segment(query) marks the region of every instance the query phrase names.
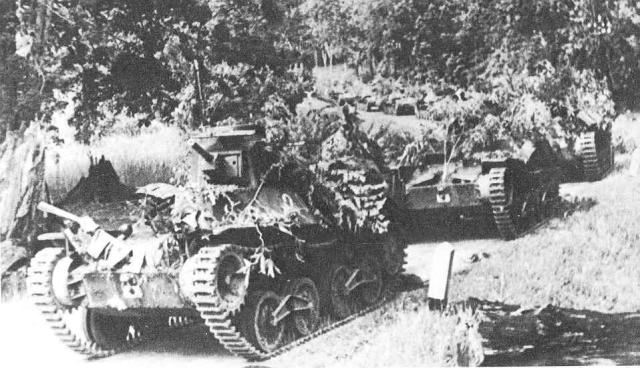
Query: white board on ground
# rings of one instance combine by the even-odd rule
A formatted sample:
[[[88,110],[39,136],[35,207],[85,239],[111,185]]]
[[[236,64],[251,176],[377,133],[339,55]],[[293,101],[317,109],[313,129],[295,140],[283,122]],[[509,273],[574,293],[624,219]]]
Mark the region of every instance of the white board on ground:
[[[449,281],[451,276],[452,263],[454,252],[453,246],[449,243],[445,242],[437,247],[433,255],[430,279],[429,280],[428,297],[435,300],[446,301],[447,299],[449,285]]]

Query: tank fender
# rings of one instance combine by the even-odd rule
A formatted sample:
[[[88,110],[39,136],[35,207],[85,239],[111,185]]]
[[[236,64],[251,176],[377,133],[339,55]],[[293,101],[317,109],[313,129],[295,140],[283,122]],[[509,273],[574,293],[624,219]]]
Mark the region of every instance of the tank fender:
[[[481,163],[481,173],[482,175],[486,175],[494,168],[506,167],[507,165],[507,158],[503,158],[505,159],[501,159],[483,160]]]

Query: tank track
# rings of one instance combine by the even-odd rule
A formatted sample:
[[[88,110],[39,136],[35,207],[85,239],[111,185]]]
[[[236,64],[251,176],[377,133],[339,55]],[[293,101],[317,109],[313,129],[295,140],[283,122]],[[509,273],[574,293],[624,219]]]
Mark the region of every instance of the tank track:
[[[67,325],[63,318],[65,309],[59,306],[55,299],[49,286],[51,277],[56,261],[61,258],[64,253],[64,249],[60,248],[45,248],[36,254],[32,261],[28,272],[27,283],[27,289],[30,296],[39,310],[44,316],[47,323],[58,337],[67,347],[76,352],[90,358],[99,358],[109,356],[118,352],[113,349],[105,349],[94,343],[89,342],[82,339],[73,332]]]
[[[511,206],[508,201],[504,179],[506,168],[492,168],[489,174],[490,182],[490,203],[495,225],[501,237],[507,240],[511,240],[532,232],[541,227],[549,221],[551,216],[547,215],[534,225],[524,229],[518,229],[511,216]],[[557,186],[553,192],[554,197],[557,197],[559,190]]]
[[[582,134],[577,142],[580,160],[582,164],[584,180],[589,181],[597,181],[606,175],[613,167],[612,159],[606,160],[606,162],[600,162],[596,146],[596,132],[588,132]],[[609,158],[612,156],[612,150],[610,152]]]
[[[511,217],[510,206],[507,202],[508,202],[504,180],[506,168],[502,167],[500,168],[492,168],[489,174],[490,202],[495,224],[499,233],[504,239],[509,240],[516,238],[519,235],[517,229]]]
[[[64,254],[65,249],[52,247],[43,249],[35,255],[30,264],[27,279],[27,292],[39,311],[43,314],[45,321],[54,332],[57,337],[70,349],[90,359],[96,359],[110,356],[131,348],[158,335],[161,330],[160,326],[148,327],[139,332],[121,348],[115,349],[105,348],[94,342],[88,341],[76,334],[67,324],[65,320],[65,312],[79,312],[79,308],[67,308],[59,305],[52,293],[50,286],[51,277],[55,264]],[[191,318],[180,316],[175,316],[167,321],[165,328],[178,328],[187,326],[193,323]]]
[[[194,298],[196,308],[205,324],[216,339],[230,352],[249,361],[263,361],[273,358],[310,341],[321,335],[338,328],[354,320],[378,309],[393,299],[386,295],[377,303],[347,317],[326,326],[308,335],[293,341],[268,354],[255,346],[243,336],[240,326],[240,322],[236,315],[217,307],[215,303],[215,296],[213,292],[205,293],[201,290]],[[196,256],[197,264],[193,282],[194,285],[210,282],[212,273],[214,269],[212,258],[221,252],[223,247],[208,247],[202,248]],[[242,248],[248,252],[249,248]]]

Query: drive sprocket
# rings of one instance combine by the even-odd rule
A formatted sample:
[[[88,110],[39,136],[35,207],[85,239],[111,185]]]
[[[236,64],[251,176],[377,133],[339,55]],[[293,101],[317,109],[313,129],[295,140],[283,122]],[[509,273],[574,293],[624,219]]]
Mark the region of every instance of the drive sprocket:
[[[228,244],[218,246],[201,248],[198,253],[189,260],[190,266],[185,268],[191,275],[181,275],[181,285],[191,285],[187,292],[195,303],[208,303],[233,315],[239,311],[243,304],[247,293],[247,284],[245,280],[244,266],[244,248],[235,245]]]

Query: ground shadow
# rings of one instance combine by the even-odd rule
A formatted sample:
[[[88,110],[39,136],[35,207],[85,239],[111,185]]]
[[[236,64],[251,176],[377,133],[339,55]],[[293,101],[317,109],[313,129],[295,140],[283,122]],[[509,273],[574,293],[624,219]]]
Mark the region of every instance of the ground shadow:
[[[487,215],[479,219],[463,220],[451,215],[445,216],[433,216],[418,214],[413,215],[406,227],[408,234],[408,240],[411,242],[437,242],[448,241],[453,242],[466,240],[483,239],[499,239],[500,237],[495,226],[492,215],[487,208]],[[555,206],[546,220],[557,219],[564,220],[578,212],[589,212],[598,202],[593,198],[566,198],[562,197]],[[534,226],[530,231],[538,228]],[[544,222],[540,226],[544,227]]]
[[[622,313],[610,314],[593,311],[567,309],[548,306],[543,308],[524,310],[518,306],[492,302],[473,300],[468,303],[473,304],[476,309],[482,312],[484,319],[480,325],[480,333],[484,339],[485,357],[483,365],[488,366],[559,365],[582,365],[597,364],[640,365],[640,313]]]
[[[177,328],[166,332],[154,339],[145,342],[135,347],[134,351],[139,352],[144,352],[167,353],[189,356],[232,356],[216,339],[213,335],[209,333],[208,329],[203,323],[194,323],[193,325]]]

